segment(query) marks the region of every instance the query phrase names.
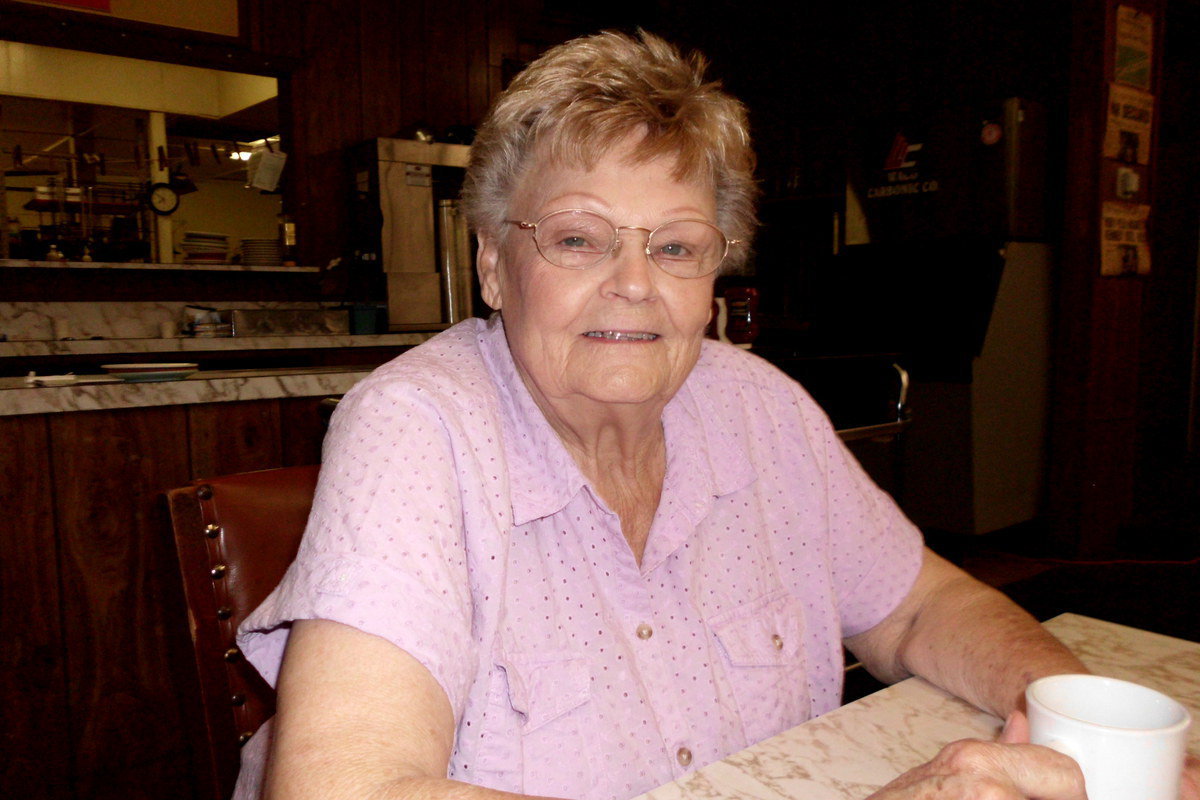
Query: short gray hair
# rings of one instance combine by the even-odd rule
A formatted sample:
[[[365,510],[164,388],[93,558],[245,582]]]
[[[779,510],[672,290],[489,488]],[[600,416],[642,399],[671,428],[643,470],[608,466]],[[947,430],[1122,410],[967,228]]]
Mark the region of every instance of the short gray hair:
[[[751,145],[745,107],[715,82],[705,82],[706,60],[699,52],[685,57],[667,41],[641,30],[637,38],[608,31],[558,44],[529,65],[496,100],[480,128],[472,148],[463,194],[467,219],[475,231],[501,233],[512,196],[537,151],[557,162],[590,169],[607,150],[635,132],[645,132],[633,157],[640,162],[667,155],[677,158],[676,179],[702,181],[714,187],[718,224],[729,237],[747,243],[731,249],[726,267],[739,265],[746,257],[757,223],[754,210],[759,188],[754,179],[755,158]]]

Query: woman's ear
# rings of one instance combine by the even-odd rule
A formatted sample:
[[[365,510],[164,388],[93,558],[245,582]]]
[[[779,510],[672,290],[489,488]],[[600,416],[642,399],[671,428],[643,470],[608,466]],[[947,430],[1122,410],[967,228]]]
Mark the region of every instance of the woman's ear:
[[[502,306],[502,280],[500,258],[500,245],[496,235],[480,233],[478,237],[477,270],[480,284],[481,296],[485,303],[494,310],[500,310]]]

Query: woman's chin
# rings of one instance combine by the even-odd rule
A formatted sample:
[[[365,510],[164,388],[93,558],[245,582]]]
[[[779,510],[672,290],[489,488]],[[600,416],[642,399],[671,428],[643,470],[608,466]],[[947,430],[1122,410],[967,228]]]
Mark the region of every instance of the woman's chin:
[[[675,386],[666,386],[664,381],[641,374],[634,370],[612,370],[594,373],[578,388],[580,394],[595,402],[616,405],[645,404],[650,406],[664,404],[674,392]]]

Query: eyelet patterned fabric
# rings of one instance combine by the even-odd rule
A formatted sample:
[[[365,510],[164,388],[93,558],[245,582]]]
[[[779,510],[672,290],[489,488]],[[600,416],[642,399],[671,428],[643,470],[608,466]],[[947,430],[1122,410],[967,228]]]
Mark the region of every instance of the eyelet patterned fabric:
[[[424,664],[445,692],[459,723],[447,774],[451,778],[514,792],[580,798],[627,798],[649,790],[838,705],[842,678],[842,639],[880,622],[906,594],[921,564],[921,535],[861,470],[806,392],[767,363],[737,348],[706,341],[698,363],[663,415],[668,470],[642,562],[634,560],[616,517],[587,482],[520,382],[498,318],[466,321],[382,367],[347,393],[332,420],[312,516],[299,555],[280,587],[243,625],[240,643],[248,658],[273,682],[293,618],[333,619],[389,640]],[[256,735],[244,750],[239,797],[255,796],[268,737]]]

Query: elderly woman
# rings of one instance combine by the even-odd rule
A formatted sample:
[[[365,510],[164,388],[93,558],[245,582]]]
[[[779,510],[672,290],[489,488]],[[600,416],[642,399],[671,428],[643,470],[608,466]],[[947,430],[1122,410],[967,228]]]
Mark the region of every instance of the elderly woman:
[[[608,33],[559,45],[529,67],[498,100],[474,146],[466,187],[484,298],[498,313],[460,324],[387,364],[349,392],[331,423],[315,504],[300,554],[279,588],[243,627],[243,650],[279,692],[278,715],[246,748],[239,795],[296,798],[498,797],[504,793],[626,799],[838,706],[844,645],[885,681],[917,674],[1002,717],[1014,714],[1026,683],[1045,674],[1082,670],[1081,664],[1018,608],[924,549],[919,533],[868,479],[803,389],[754,355],[704,338],[717,271],[745,259],[753,225],[753,162],[743,107],[705,78],[702,58],[685,59],[660,39]],[[968,796],[965,787],[1003,787],[1005,797],[1082,798],[1081,781],[1070,759],[1028,744],[959,743],[881,792],[886,797]],[[1022,739],[1019,715],[1004,738]]]

